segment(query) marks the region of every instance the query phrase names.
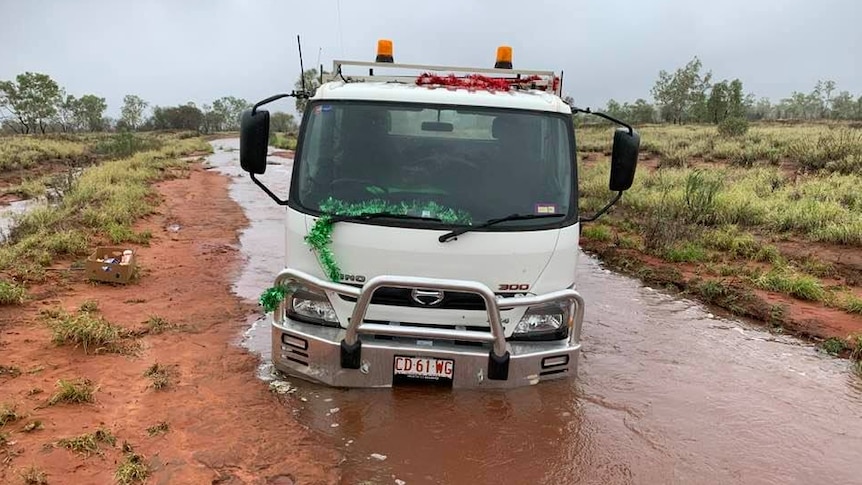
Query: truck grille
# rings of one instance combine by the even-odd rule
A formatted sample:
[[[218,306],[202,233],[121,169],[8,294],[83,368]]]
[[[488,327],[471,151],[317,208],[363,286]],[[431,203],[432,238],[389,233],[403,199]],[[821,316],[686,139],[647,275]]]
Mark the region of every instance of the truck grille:
[[[417,303],[411,296],[411,289],[384,287],[377,290],[372,297],[371,304],[378,305],[424,308],[485,311],[486,307],[484,301],[481,296],[472,293],[458,292],[445,292],[442,302],[431,307]],[[356,302],[356,298],[343,295],[339,295],[343,300],[351,302]]]

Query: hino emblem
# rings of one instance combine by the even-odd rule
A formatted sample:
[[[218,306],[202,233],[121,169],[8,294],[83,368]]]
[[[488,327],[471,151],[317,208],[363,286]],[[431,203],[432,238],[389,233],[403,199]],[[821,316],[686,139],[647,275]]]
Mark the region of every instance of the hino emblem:
[[[424,306],[435,306],[440,304],[443,300],[445,295],[443,291],[435,290],[413,289],[411,292],[412,299],[417,303]]]

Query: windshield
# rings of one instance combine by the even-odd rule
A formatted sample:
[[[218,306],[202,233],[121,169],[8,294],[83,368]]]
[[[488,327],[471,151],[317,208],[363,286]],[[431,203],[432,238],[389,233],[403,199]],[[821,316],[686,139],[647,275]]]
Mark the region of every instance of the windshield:
[[[291,198],[298,208],[328,213],[357,214],[383,212],[416,216],[427,220],[409,223],[430,227],[475,224],[513,214],[529,215],[562,214],[570,217],[523,219],[504,222],[489,230],[535,226],[557,225],[574,217],[573,196],[573,135],[564,114],[473,107],[412,105],[353,101],[317,103],[309,110],[294,176]]]

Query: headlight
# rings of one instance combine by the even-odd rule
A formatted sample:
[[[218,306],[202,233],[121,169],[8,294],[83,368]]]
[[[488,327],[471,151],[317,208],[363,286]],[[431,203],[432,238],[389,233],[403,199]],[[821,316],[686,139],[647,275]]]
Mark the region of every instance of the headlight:
[[[291,294],[287,299],[287,311],[288,315],[302,321],[329,326],[339,326],[339,322],[335,312],[327,297],[323,293],[307,288],[301,288]]]
[[[568,334],[568,324],[570,316],[569,307],[568,303],[553,303],[549,304],[529,307],[522,318],[515,327],[513,337],[544,340],[555,340],[565,338]]]

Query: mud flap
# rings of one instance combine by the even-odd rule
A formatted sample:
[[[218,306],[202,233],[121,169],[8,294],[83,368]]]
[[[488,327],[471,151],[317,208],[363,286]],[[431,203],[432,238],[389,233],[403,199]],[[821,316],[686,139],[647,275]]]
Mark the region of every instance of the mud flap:
[[[360,369],[361,353],[361,340],[357,339],[355,343],[351,345],[347,344],[344,340],[341,341],[340,346],[340,355],[341,367],[347,369]]]
[[[509,350],[507,351],[501,356],[497,356],[492,349],[489,354],[488,367],[488,379],[493,380],[508,380],[510,356]]]

